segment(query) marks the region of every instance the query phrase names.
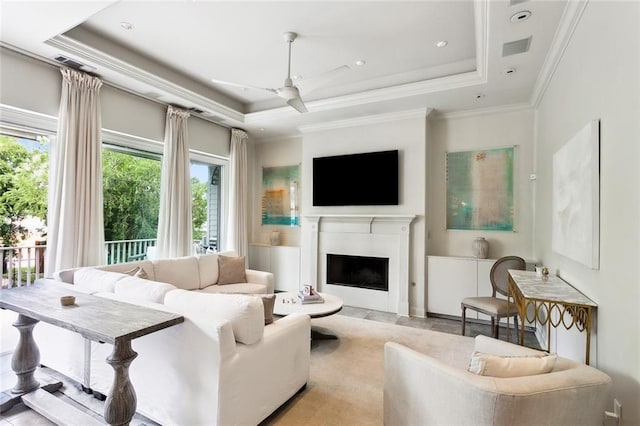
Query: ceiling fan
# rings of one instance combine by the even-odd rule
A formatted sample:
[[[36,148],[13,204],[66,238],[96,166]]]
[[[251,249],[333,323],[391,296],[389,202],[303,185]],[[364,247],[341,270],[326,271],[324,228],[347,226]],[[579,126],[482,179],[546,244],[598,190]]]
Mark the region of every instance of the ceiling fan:
[[[308,111],[301,97],[299,87],[293,84],[291,76],[291,55],[292,43],[297,38],[298,34],[294,32],[285,32],[283,35],[284,39],[288,44],[288,65],[287,76],[282,87],[276,89],[272,88],[266,88],[212,79],[211,81],[215,83],[232,86],[267,91],[272,93],[285,100],[287,104],[291,106],[299,112],[304,113]],[[318,88],[322,85],[333,79],[342,72],[350,69],[348,65],[343,65],[320,75],[304,80],[304,89],[307,93]]]

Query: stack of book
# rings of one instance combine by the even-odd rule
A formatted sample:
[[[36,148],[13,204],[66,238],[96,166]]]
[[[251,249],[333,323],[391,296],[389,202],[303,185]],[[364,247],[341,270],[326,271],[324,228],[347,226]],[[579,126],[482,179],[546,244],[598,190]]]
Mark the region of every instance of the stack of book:
[[[302,304],[323,303],[324,303],[324,299],[315,290],[311,290],[311,294],[306,294],[302,291],[298,291],[298,297]]]

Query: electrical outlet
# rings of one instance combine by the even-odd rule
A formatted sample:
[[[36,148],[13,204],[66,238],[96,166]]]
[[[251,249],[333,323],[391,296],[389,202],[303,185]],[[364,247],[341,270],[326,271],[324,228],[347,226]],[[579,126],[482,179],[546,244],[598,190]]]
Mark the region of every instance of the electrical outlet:
[[[614,412],[605,411],[605,425],[610,426],[608,425],[622,426],[622,407],[618,400],[614,399]]]
[[[617,416],[617,421],[620,426],[622,423],[622,407],[618,400],[616,399],[614,399],[614,412]]]

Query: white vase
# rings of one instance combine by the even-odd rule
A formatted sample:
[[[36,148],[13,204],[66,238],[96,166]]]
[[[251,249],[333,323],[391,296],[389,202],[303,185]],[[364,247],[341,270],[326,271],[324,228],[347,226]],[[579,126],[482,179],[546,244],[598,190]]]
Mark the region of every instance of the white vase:
[[[274,246],[280,245],[280,232],[278,231],[272,231],[270,238],[270,244]]]
[[[484,259],[488,257],[489,244],[487,240],[483,237],[479,237],[474,240],[472,244],[472,248],[473,256],[477,258]]]

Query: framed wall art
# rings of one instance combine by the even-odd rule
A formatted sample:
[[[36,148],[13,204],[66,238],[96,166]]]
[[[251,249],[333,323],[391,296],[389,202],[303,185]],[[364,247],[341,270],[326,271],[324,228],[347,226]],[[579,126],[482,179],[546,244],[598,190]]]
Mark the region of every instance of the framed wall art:
[[[447,210],[446,223],[447,229],[456,230],[481,230],[514,231],[514,165],[515,147],[507,147],[482,150],[454,152],[448,152],[446,156]]]
[[[274,167],[264,167],[262,170],[262,184],[263,188],[262,203],[262,225],[300,226],[299,209],[299,196],[298,192],[300,179],[299,169],[299,165],[292,166]]]
[[[599,269],[599,127],[599,120],[592,120],[558,150],[553,157],[552,239],[552,250],[557,253],[579,262],[593,269]]]

